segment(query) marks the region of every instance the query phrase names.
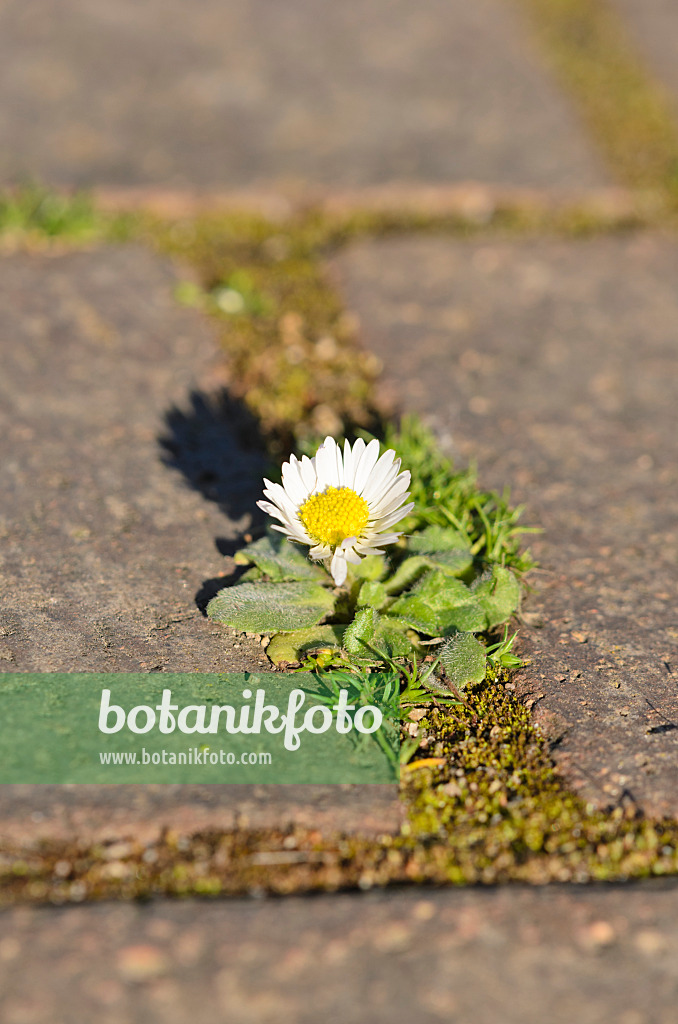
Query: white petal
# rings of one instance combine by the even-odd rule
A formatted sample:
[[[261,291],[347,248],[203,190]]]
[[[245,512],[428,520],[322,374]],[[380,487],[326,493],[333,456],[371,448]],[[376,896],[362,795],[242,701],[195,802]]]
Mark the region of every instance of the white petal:
[[[398,458],[390,467],[380,482],[379,492],[375,491],[374,497],[375,501],[379,499],[380,495],[388,491],[394,484],[397,480],[400,468],[400,461]]]
[[[389,483],[388,488],[384,488],[385,492],[388,490],[400,489],[398,490],[406,489],[409,487],[411,479],[411,475],[409,471],[405,470],[394,478],[394,480]]]
[[[301,477],[299,464],[297,459],[292,455],[289,463],[285,463],[282,468],[282,484],[285,491],[289,497],[295,504],[298,508],[303,503],[308,495],[308,492]]]
[[[295,515],[297,506],[285,490],[280,484],[274,484],[265,479],[266,486],[263,493],[267,497],[277,506],[291,515]]]
[[[351,451],[351,463],[350,474],[346,467],[346,452],[345,455],[345,463],[344,482],[345,486],[354,489],[355,474],[360,461],[366,447],[364,440],[360,437],[355,443]]]
[[[356,468],[353,488],[358,495],[362,494],[363,490],[367,484],[379,456],[379,442],[374,438],[367,446],[364,451]]]
[[[396,500],[404,500],[404,498],[410,483],[410,478],[409,473],[402,473],[395,481],[383,494],[378,500],[370,505],[370,516],[379,515]]]
[[[380,505],[370,517],[370,521],[379,522],[379,520],[395,510],[400,506],[410,497],[410,493],[406,491],[404,493],[395,495],[391,500]]]
[[[293,526],[294,520],[276,506],[268,502],[262,501],[257,501],[257,506],[269,515],[277,519],[281,522],[290,526]]]
[[[309,556],[315,560],[323,560],[330,557],[332,553],[330,545],[318,544],[309,551]]]
[[[346,439],[344,443],[343,464],[343,482],[346,487],[352,488],[354,475],[354,456],[349,442]]]
[[[344,465],[341,447],[335,441],[334,445],[334,449],[336,464],[336,475],[339,487],[344,487]]]
[[[294,531],[290,528],[283,526],[279,526],[276,524],[272,524],[271,529],[278,531],[286,535],[290,539],[305,545],[309,545],[313,543],[309,538],[299,531]]]
[[[347,562],[342,549],[337,547],[331,560],[330,571],[336,585],[341,586],[345,581],[347,576],[348,570]]]
[[[381,482],[380,489],[382,494],[387,492],[395,483],[399,477],[400,467],[400,459],[396,459],[393,463]],[[380,495],[375,493],[375,499],[378,500]]]
[[[398,522],[406,516],[414,507],[414,503],[410,503],[380,519],[378,524],[380,531]]]
[[[303,456],[299,466],[299,472],[308,496],[312,493],[315,488],[316,482],[316,470],[314,461],[307,456]]]
[[[350,564],[359,564],[361,560],[360,556],[356,553],[355,549],[358,543],[358,537],[352,536],[344,539],[339,547],[345,558]]]
[[[393,474],[394,480],[398,473],[392,474],[395,452],[389,449],[378,461],[366,485],[363,490],[362,495],[368,503],[378,499],[385,489],[386,485],[386,481],[390,479]]]
[[[316,490],[321,493],[329,486],[337,487],[341,486],[337,467],[336,444],[331,437],[327,437],[325,441],[318,450],[315,456],[317,477]]]
[[[370,547],[378,545],[381,549],[382,546],[392,544],[399,540],[402,535],[400,532],[386,532],[382,534],[376,533],[364,539],[357,547],[361,554],[365,554]]]

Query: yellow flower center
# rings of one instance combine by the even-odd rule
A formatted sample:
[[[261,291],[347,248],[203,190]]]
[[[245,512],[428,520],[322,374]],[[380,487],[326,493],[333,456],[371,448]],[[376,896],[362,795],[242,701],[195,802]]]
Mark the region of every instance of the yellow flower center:
[[[323,493],[312,495],[298,510],[299,517],[310,537],[318,542],[335,547],[348,537],[359,537],[367,525],[369,517],[368,503],[354,491],[347,487],[328,487]]]

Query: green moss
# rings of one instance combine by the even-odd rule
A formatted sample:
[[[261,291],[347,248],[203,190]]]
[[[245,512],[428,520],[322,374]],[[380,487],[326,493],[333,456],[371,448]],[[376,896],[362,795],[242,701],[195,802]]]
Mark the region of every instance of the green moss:
[[[294,445],[321,434],[349,433],[378,424],[371,388],[381,364],[357,344],[355,321],[345,311],[324,273],[319,252],[309,240],[309,233],[303,225],[277,225],[259,218],[230,215],[226,217],[207,217],[179,224],[148,223],[142,232],[157,248],[190,265],[202,288],[202,297],[194,295],[192,301],[202,305],[219,323],[228,365],[229,390],[243,401],[256,417],[272,455],[287,454]]]
[[[514,693],[506,674],[469,695],[463,705],[442,708],[432,704],[419,724],[420,748],[404,777],[402,793],[410,814],[401,834],[370,840],[298,828],[287,830],[239,830],[200,834],[187,839],[170,832],[152,844],[81,845],[51,842],[31,851],[15,849],[5,840],[0,847],[0,903],[23,902],[70,902],[84,899],[143,898],[159,894],[174,896],[326,891],[410,883],[468,884],[576,882],[623,880],[673,874],[678,871],[678,823],[647,821],[619,808],[610,814],[593,811],[564,788],[553,770],[546,743],[532,724],[528,710]],[[441,767],[420,767],[432,758],[445,759]]]
[[[444,757],[444,767],[406,772],[405,792],[409,807],[409,820],[404,830],[404,841],[419,849],[422,876],[440,881],[493,883],[512,879],[531,882],[612,880],[671,873],[678,871],[678,824],[646,821],[620,808],[610,813],[595,811],[563,786],[553,767],[546,741],[532,723],[529,710],[516,696],[506,674],[468,696],[464,704],[431,711],[419,724],[423,746],[415,757]]]
[[[670,98],[648,73],[636,54],[622,22],[605,0],[518,0],[529,16],[547,59],[575,101],[583,119],[606,156],[611,169],[624,183],[632,187],[667,193],[674,207],[678,199],[678,127]]]
[[[280,893],[427,881],[442,883],[617,879],[678,872],[678,823],[639,820],[620,809],[608,815],[594,811],[560,784],[546,746],[505,674],[468,695],[461,706],[444,708],[432,702],[419,726],[419,748],[404,774],[403,793],[409,817],[402,835],[374,841],[297,830],[292,833],[245,830],[196,836],[183,843],[170,833],[148,849],[135,844],[114,862],[101,847],[53,843],[32,851],[0,844],[0,889],[4,902],[147,896],[155,893],[216,895],[265,890]],[[208,216],[172,223],[141,214],[131,218],[100,215],[87,203],[17,195],[0,205],[0,231],[6,239],[31,244],[36,240],[76,243],[135,238],[187,265],[192,279],[179,289],[179,298],[203,308],[220,325],[231,388],[256,415],[274,457],[325,432],[340,434],[363,427],[384,433],[372,390],[379,363],[359,346],[355,322],[346,314],[325,272],[325,258],[348,240],[415,230],[468,237],[479,234],[517,237],[547,232],[567,237],[648,224],[647,214],[629,209],[608,212],[586,205],[551,207],[523,202],[497,204],[480,215],[362,211],[339,216],[313,210],[280,224],[247,214]],[[469,495],[492,500],[474,512],[482,557],[495,549],[521,567],[514,512],[494,496],[477,495],[473,474],[452,474],[441,459],[415,468],[434,496],[443,484],[456,487],[466,509]],[[671,148],[648,146],[635,182],[669,187]],[[552,8],[559,18],[574,5],[559,1]],[[444,760],[437,768],[416,765],[432,758]],[[404,454],[408,464],[416,462],[416,450]],[[542,0],[524,0],[544,10]]]
[[[81,245],[96,241],[122,241],[132,235],[135,221],[133,217],[119,214],[106,214],[98,209],[87,194],[80,192],[73,194],[59,193],[36,184],[27,184],[22,187],[0,193],[0,237],[5,246],[40,246],[57,241],[74,245]]]
[[[327,258],[348,242],[359,238],[418,232],[466,237],[481,234],[521,236],[547,231],[564,236],[579,236],[597,232],[626,230],[642,222],[642,214],[630,207],[606,210],[597,203],[557,206],[505,200],[478,214],[359,210],[337,215],[311,209],[278,223],[250,214],[211,214],[172,223],[143,215],[136,220],[135,236],[190,268],[195,280],[179,288],[179,297],[204,309],[219,322],[228,366],[229,388],[257,418],[272,455],[283,455],[328,433],[350,435],[362,428],[382,433],[385,427],[375,398],[374,383],[381,369],[379,360],[360,346],[356,320],[345,311],[327,274]]]

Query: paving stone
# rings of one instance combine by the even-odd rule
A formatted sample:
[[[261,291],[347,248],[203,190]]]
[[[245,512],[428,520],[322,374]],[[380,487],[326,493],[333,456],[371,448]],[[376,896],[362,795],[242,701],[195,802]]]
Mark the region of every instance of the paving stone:
[[[500,0],[419,0],[347,0],[339,5],[310,0],[248,0],[244,3],[233,0],[115,0],[6,0],[0,7],[1,181],[27,173],[57,184],[126,186],[147,184],[240,187],[268,181],[356,186],[399,180],[446,183],[467,180],[580,189],[605,183],[606,176],[568,105],[544,71],[515,10]]]
[[[632,799],[649,814],[678,816],[678,395],[678,297],[678,245],[668,238],[647,235],[579,241],[499,241],[403,240],[362,244],[344,252],[333,265],[349,305],[361,317],[366,344],[385,360],[385,382],[406,407],[427,413],[459,462],[478,458],[482,483],[499,488],[511,484],[514,500],[528,502],[528,523],[541,525],[546,532],[531,544],[542,565],[529,579],[533,590],[524,605],[520,651],[531,663],[521,672],[521,686],[533,699],[537,718],[555,742],[554,756],[570,782],[598,807]]]
[[[678,8],[673,0],[612,0],[612,7],[616,8],[626,23],[627,32],[639,56],[644,59],[647,67],[672,93],[678,105]]]
[[[234,1024],[340,1021],[352,1024],[429,1024],[452,1020],[461,1024],[573,1024],[674,1024],[678,984],[678,890],[648,885],[632,887],[416,891],[224,902],[177,901],[140,905],[104,905],[73,908],[19,908],[0,915],[0,1008],[4,1024],[79,1024],[96,1020],[106,1024],[182,1024],[198,1016],[202,1024],[230,1021]]]
[[[218,351],[213,335],[199,315],[178,307],[171,294],[176,278],[170,266],[136,247],[56,256],[21,254],[3,259],[0,278],[3,366],[0,382],[0,445],[2,449],[2,529],[3,535],[2,668],[39,671],[242,670],[266,665],[262,649],[243,640],[226,642],[224,630],[204,620],[195,601],[205,582],[233,566],[220,555],[251,525],[250,510],[260,489],[262,458],[256,449],[248,452],[237,438],[237,423],[201,387],[217,369]],[[186,475],[165,463],[186,467]]]
[[[233,560],[222,556],[249,527],[255,499],[260,494],[263,456],[242,438],[253,438],[251,423],[215,389],[222,362],[212,330],[198,313],[178,307],[171,294],[177,278],[172,266],[138,247],[57,255],[17,254],[0,259],[1,374],[0,379],[1,555],[0,574],[0,671],[243,671],[269,668],[260,645],[206,620],[196,603],[220,585],[219,574],[233,570]],[[329,830],[382,831],[399,827],[397,787],[357,787],[213,786],[5,786],[0,795],[0,836],[12,841],[71,836],[98,841],[120,835],[156,837],[165,825],[188,833],[206,828],[283,827],[293,821]]]
[[[375,837],[399,831],[402,813],[396,786],[387,785],[74,785],[2,785],[0,789],[0,839],[7,849],[31,848],[44,841],[68,842],[74,839],[83,844],[97,844],[128,840],[150,845],[160,840],[167,829],[182,837],[190,837],[202,832],[275,829],[283,831],[291,827],[318,830],[324,834],[353,833]]]

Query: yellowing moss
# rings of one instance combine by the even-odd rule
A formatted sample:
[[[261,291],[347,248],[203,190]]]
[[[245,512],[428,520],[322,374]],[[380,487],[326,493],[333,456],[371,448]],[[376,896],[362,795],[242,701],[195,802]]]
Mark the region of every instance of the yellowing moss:
[[[545,744],[505,675],[469,695],[462,706],[449,709],[432,706],[420,724],[420,747],[414,758],[444,757],[444,766],[405,772],[403,788],[409,818],[402,835],[377,842],[339,836],[320,838],[316,832],[240,831],[197,836],[181,844],[170,833],[149,850],[136,845],[113,866],[99,847],[54,843],[29,851],[0,843],[0,898],[3,902],[145,897],[156,893],[217,895],[265,891],[281,893],[418,882],[453,883],[584,881],[666,874],[678,872],[678,824],[639,820],[620,809],[610,814],[595,812],[561,786]],[[279,224],[249,215],[209,216],[173,223],[145,216],[101,220],[82,208],[25,206],[6,209],[5,223],[17,234],[24,216],[25,236],[73,239],[134,238],[173,256],[187,267],[194,284],[182,293],[216,319],[222,332],[230,388],[257,417],[272,456],[283,454],[317,434],[349,432],[358,427],[381,428],[372,390],[379,363],[360,347],[356,323],[347,315],[323,268],[326,255],[352,238],[416,230],[442,233],[524,235],[549,231],[565,236],[638,227],[644,215],[631,212],[606,215],[585,206],[552,209],[521,204],[496,205],[485,217],[358,212],[336,217],[313,211]],[[644,182],[668,182],[667,146],[644,158]],[[290,842],[303,856],[297,864],[257,864],[256,853],[291,849]],[[224,289],[239,292],[244,308],[231,314],[218,307]],[[585,14],[580,0],[556,0],[553,9],[561,17],[576,6]],[[547,0],[524,0],[542,8]]]
[[[606,0],[518,0],[528,15],[545,56],[574,100],[593,137],[603,152],[613,173],[630,187],[667,193],[674,207],[678,199],[678,125],[671,99],[643,65],[620,18]]]
[[[252,214],[212,214],[175,222],[140,216],[135,235],[188,267],[199,288],[187,291],[193,302],[201,305],[219,322],[228,368],[228,388],[256,417],[272,455],[286,454],[292,447],[327,434],[351,434],[359,428],[380,432],[381,418],[373,386],[381,368],[378,359],[360,345],[359,324],[345,311],[327,274],[325,259],[343,245],[357,238],[421,232],[466,237],[477,235],[525,236],[547,232],[567,237],[630,229],[642,223],[647,214],[629,204],[607,210],[596,203],[552,206],[524,201],[500,201],[483,214],[354,210],[339,215],[312,209],[277,223]],[[242,309],[234,311],[220,307],[219,300],[225,291],[240,297]]]
[[[529,711],[515,695],[508,677],[490,682],[460,706],[446,710],[434,709],[421,724],[424,739],[432,737],[425,750],[445,757],[446,767],[414,773],[407,781],[405,793],[409,806],[409,821],[404,831],[404,840],[432,853],[436,878],[459,882],[491,882],[518,880],[531,882],[608,880],[677,872],[678,868],[678,825],[637,819],[633,810],[616,809],[611,813],[595,812],[563,786],[553,768],[546,742],[532,723]],[[429,877],[430,867],[422,863],[423,876]]]
[[[0,902],[66,902],[86,899],[143,898],[155,895],[236,895],[267,892],[281,894],[415,883],[454,884],[491,884],[518,881],[530,883],[611,881],[674,874],[678,871],[678,822],[649,822],[619,808],[610,814],[595,812],[563,788],[553,770],[546,745],[530,721],[529,712],[512,691],[506,675],[469,695],[463,705],[447,709],[433,706],[420,724],[420,757],[444,756],[444,767],[406,772],[402,795],[410,815],[401,835],[368,840],[338,835],[325,837],[310,829],[226,831],[181,838],[170,832],[150,847],[129,843],[120,857],[112,861],[105,846],[50,843],[31,851],[14,849],[6,841],[0,848]],[[261,858],[257,854],[295,850],[297,863]]]

